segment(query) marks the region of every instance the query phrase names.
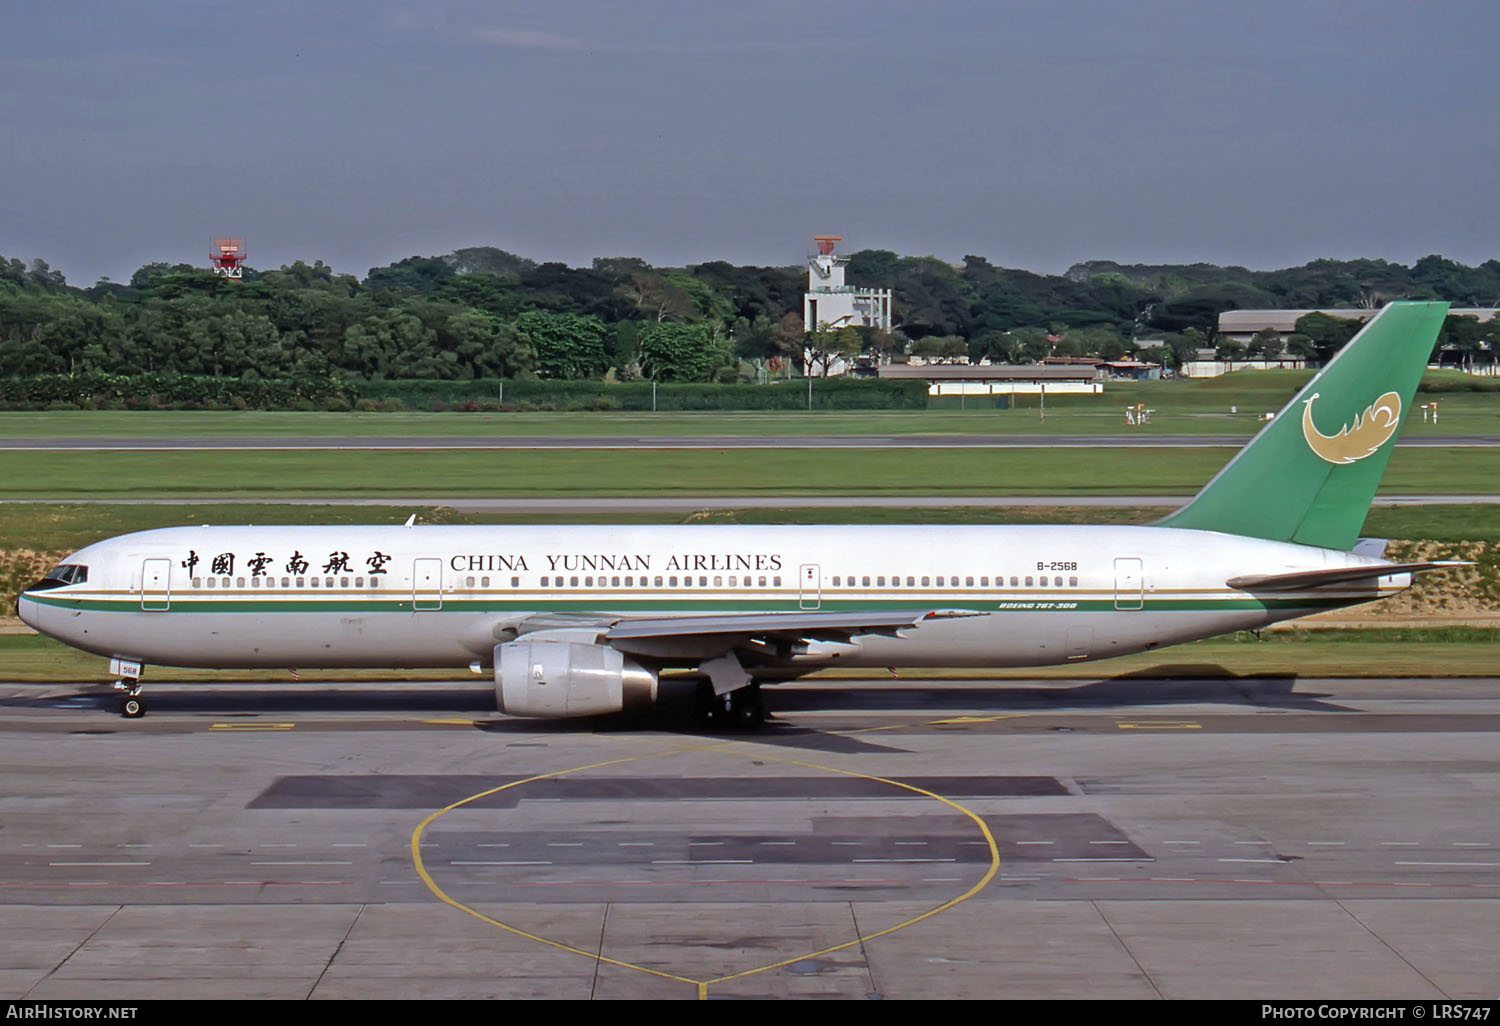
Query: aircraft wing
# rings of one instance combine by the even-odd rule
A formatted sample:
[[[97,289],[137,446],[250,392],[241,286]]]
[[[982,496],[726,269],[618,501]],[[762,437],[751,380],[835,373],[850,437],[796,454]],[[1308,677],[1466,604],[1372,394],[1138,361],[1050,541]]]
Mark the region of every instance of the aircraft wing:
[[[782,659],[821,643],[836,646],[850,643],[854,636],[876,634],[891,636],[934,620],[986,615],[974,610],[926,608],[901,611],[744,613],[693,616],[611,617],[580,615],[531,617],[519,626],[520,633],[542,638],[552,631],[574,632],[581,628],[596,632],[595,641],[636,656],[670,660],[685,659],[695,661],[712,684],[715,694],[723,695],[753,682],[741,659],[742,654],[754,660],[757,652],[777,652]]]
[[[856,635],[879,634],[891,636],[933,620],[985,615],[977,611],[953,609],[917,609],[891,612],[827,612],[751,613],[699,616],[634,618],[618,620],[601,635],[601,640],[618,649],[642,656],[671,657],[696,656],[701,671],[707,676],[717,696],[750,684],[752,679],[740,657],[762,651],[778,651],[785,657],[800,646],[804,649],[818,644],[847,645]]]
[[[927,620],[983,615],[977,611],[920,609],[894,612],[833,612],[757,613],[675,617],[629,618],[617,621],[602,637],[606,642],[639,639],[666,639],[678,637],[733,636],[765,638],[844,639],[861,634],[894,634],[899,630],[912,628]]]
[[[1287,591],[1367,580],[1397,574],[1415,573],[1430,570],[1474,565],[1465,561],[1432,561],[1430,562],[1394,563],[1277,574],[1255,574],[1232,577],[1225,582],[1228,587],[1245,590]]]

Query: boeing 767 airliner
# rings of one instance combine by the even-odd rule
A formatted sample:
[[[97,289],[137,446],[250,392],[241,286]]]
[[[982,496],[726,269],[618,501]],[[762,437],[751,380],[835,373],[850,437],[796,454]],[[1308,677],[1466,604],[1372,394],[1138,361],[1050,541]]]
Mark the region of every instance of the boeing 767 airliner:
[[[1390,563],[1355,542],[1447,310],[1447,303],[1390,303],[1188,504],[1154,526],[355,526],[179,527],[128,534],[80,549],[19,597],[19,616],[42,633],[111,659],[127,718],[145,714],[140,672],[145,664],[218,668],[454,666],[493,672],[498,708],[516,716],[562,717],[614,712],[655,702],[664,669],[696,670],[704,715],[749,726],[764,719],[760,684],[831,666],[1033,666],[1079,662],[1146,650],[1381,598],[1408,587],[1414,573],[1450,563]]]

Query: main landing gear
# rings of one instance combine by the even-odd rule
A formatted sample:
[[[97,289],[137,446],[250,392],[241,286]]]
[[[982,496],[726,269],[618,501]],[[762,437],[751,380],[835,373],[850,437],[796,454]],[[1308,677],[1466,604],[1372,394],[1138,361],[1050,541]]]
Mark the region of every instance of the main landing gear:
[[[696,698],[695,717],[704,727],[719,728],[757,729],[765,723],[768,716],[758,684],[752,684],[721,695],[715,695],[711,683],[705,682],[699,686]]]
[[[146,699],[142,695],[143,687],[139,679],[128,677],[114,682],[113,687],[124,693],[120,708],[121,715],[126,718],[143,718],[148,708]]]

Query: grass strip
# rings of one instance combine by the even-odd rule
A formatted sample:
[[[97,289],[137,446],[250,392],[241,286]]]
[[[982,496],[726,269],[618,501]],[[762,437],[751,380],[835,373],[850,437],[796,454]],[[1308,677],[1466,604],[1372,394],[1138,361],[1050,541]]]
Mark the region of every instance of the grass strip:
[[[1172,449],[1049,448],[892,450],[888,449],[829,450],[792,447],[772,450],[543,450],[131,452],[0,452],[0,499],[165,496],[211,501],[214,497],[381,496],[450,496],[869,495],[1045,495],[1186,494],[1197,490],[1233,455],[1230,448]],[[1386,473],[1381,494],[1489,492],[1500,482],[1500,448],[1396,449]]]
[[[887,507],[829,508],[782,507],[717,510],[685,514],[657,512],[500,513],[421,505],[371,506],[265,504],[92,504],[0,502],[0,552],[21,549],[51,552],[70,551],[102,539],[134,531],[187,524],[393,524],[415,513],[421,523],[486,524],[690,523],[759,524],[1146,524],[1160,518],[1170,507],[1012,507],[999,500],[992,506],[923,508]],[[1377,507],[1371,510],[1362,533],[1366,536],[1446,542],[1469,541],[1500,542],[1500,504],[1471,504]]]

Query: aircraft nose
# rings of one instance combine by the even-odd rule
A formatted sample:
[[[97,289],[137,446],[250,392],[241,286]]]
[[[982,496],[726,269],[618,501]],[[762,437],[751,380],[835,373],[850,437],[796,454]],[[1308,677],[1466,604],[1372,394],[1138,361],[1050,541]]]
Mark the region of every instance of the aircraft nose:
[[[43,608],[40,604],[29,598],[27,591],[22,591],[17,597],[16,605],[18,617],[28,626],[38,631],[42,630],[41,623],[41,612]]]

